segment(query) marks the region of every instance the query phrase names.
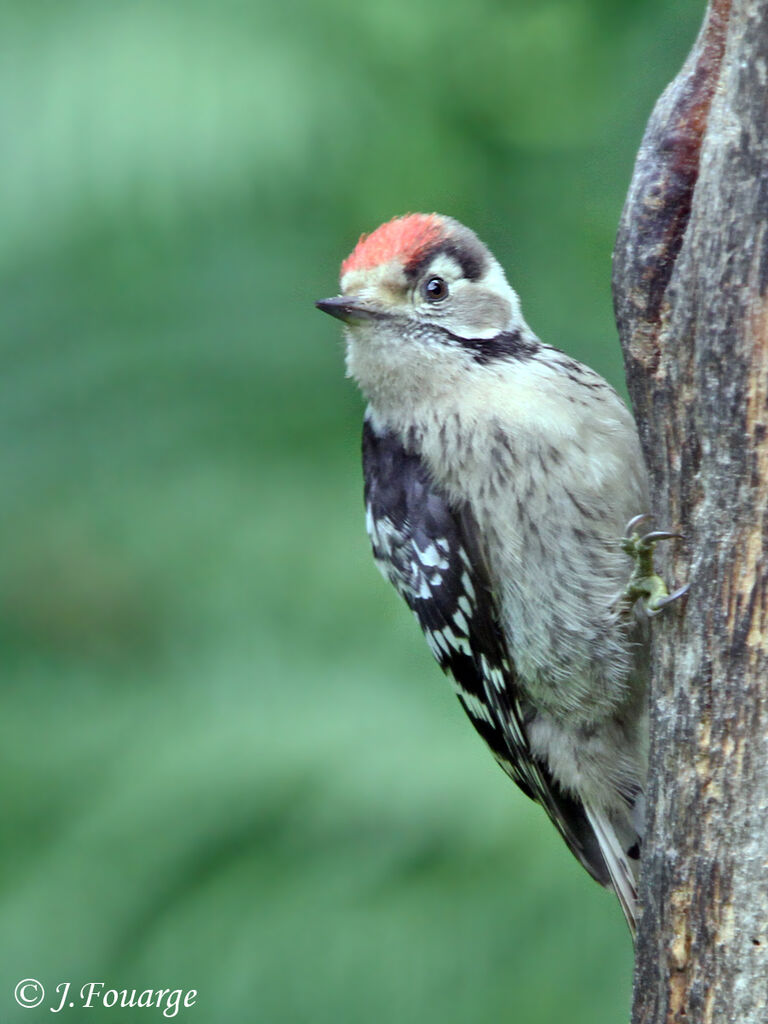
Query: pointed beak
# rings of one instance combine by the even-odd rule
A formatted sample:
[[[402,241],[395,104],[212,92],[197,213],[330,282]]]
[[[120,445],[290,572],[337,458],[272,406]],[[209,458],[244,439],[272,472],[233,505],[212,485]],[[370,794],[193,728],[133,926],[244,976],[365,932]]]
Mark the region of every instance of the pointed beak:
[[[315,304],[317,308],[347,323],[354,323],[378,318],[379,314],[351,298],[341,296],[330,298],[316,301]]]

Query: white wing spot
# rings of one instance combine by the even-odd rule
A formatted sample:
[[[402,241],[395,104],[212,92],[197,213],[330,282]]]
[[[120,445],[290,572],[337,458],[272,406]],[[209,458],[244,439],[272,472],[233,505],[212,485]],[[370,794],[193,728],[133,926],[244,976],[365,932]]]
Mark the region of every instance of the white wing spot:
[[[432,632],[425,631],[425,637],[428,645],[433,655],[439,660],[441,655],[441,650],[436,638]]]
[[[453,616],[453,620],[460,630],[467,634],[469,627],[467,619],[461,611],[456,611]]]
[[[424,550],[419,549],[421,563],[427,566],[435,566],[439,560],[439,554],[435,545],[431,544]]]
[[[473,718],[486,721],[490,725],[495,726],[496,724],[492,715],[485,703],[472,694],[467,691],[457,683],[455,683],[455,690],[458,696],[460,697],[469,713]]]
[[[481,666],[484,677],[490,681],[498,692],[503,693],[505,688],[504,675],[497,669],[492,668],[488,662],[486,657],[482,654],[481,659]]]
[[[454,642],[458,651],[468,656],[473,657],[473,650],[467,637],[454,637]]]
[[[436,642],[442,651],[446,654],[451,654],[451,648],[442,630],[435,630],[432,635],[434,636]]]

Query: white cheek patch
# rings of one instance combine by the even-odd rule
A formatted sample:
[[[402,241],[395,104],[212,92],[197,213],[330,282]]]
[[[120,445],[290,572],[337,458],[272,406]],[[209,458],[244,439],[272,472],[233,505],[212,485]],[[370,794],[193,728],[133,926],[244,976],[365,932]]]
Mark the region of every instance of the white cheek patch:
[[[483,287],[505,297],[509,301],[512,308],[512,314],[515,320],[519,320],[521,316],[521,312],[519,300],[517,295],[508,283],[505,275],[499,263],[494,259],[490,261],[490,267],[482,279],[482,283]]]
[[[511,326],[512,306],[507,297],[488,290],[481,284],[466,283],[460,286],[451,309],[445,312],[451,316],[444,323],[453,333],[461,338],[476,340],[492,340]]]

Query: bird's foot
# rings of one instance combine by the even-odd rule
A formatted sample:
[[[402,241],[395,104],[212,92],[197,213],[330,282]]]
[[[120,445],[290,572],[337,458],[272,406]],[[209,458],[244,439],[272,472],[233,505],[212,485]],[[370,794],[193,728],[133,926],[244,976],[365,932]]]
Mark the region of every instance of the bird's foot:
[[[660,541],[681,538],[679,533],[664,531],[652,531],[642,535],[637,531],[637,527],[649,517],[646,513],[633,517],[627,525],[622,543],[622,549],[635,560],[635,566],[623,595],[623,600],[630,608],[636,601],[641,600],[648,616],[653,617],[659,614],[671,603],[686,594],[690,586],[688,584],[670,593],[664,580],[654,572],[653,553],[656,543]]]

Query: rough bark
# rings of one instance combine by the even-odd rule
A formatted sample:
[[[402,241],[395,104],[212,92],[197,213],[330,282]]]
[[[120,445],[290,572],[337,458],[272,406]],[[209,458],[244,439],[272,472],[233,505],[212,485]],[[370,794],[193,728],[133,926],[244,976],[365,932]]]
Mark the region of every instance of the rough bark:
[[[639,153],[614,253],[614,296],[630,391],[651,476],[657,527],[680,526],[685,540],[658,553],[657,563],[668,580],[692,584],[685,606],[674,607],[655,623],[648,836],[643,854],[641,900],[644,908],[638,935],[633,1024],[767,1024],[768,1008],[768,568],[765,558],[768,516],[768,0],[711,0],[700,35],[683,69],[657,103]]]

